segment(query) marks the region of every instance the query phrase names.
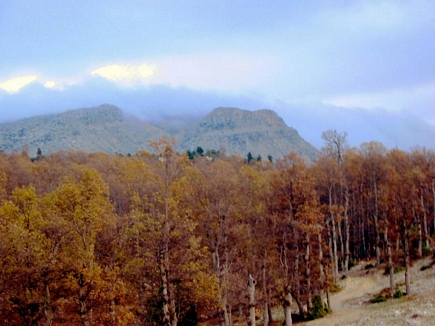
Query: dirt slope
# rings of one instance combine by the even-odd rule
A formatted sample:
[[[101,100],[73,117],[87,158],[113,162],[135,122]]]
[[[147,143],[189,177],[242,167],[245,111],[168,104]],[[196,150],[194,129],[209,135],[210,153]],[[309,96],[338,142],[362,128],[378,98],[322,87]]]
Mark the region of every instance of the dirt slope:
[[[420,272],[420,268],[424,265],[429,265],[432,261],[431,257],[415,263],[412,268],[411,277],[411,295],[385,302],[376,304],[370,304],[369,300],[383,289],[389,286],[389,281],[388,276],[383,275],[383,270],[369,270],[369,274],[364,268],[366,264],[361,264],[355,267],[351,270],[349,279],[340,282],[343,289],[341,292],[335,294],[331,297],[333,313],[321,319],[305,323],[302,325],[311,326],[321,326],[368,325],[435,325],[435,266]],[[404,271],[396,275],[396,284],[404,284]],[[401,290],[405,292],[404,286],[400,286]]]

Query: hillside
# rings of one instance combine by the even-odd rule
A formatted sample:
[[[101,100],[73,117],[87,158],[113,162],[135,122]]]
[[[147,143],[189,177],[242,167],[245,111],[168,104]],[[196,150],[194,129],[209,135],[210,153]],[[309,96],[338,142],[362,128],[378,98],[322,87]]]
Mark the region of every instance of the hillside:
[[[433,257],[428,257],[415,262],[411,270],[412,295],[401,298],[374,304],[368,302],[383,289],[389,287],[389,277],[383,274],[385,266],[379,269],[367,270],[365,268],[369,262],[362,262],[351,270],[348,279],[341,281],[342,291],[332,295],[331,299],[333,303],[333,313],[328,315],[324,318],[305,323],[306,326],[341,325],[423,325],[435,325],[435,272],[433,267],[421,271],[422,266],[433,266]],[[395,275],[395,283],[402,285],[398,287],[404,292],[404,271]]]
[[[35,153],[38,147],[45,153],[71,149],[92,152],[100,151],[110,153],[133,153],[146,146],[149,139],[157,139],[166,132],[146,122],[125,115],[122,110],[114,106],[105,104],[95,108],[74,110],[59,114],[30,117],[16,122],[0,125],[0,149],[6,152],[19,151],[26,147],[29,149],[30,154]]]
[[[195,149],[195,146],[200,146],[205,149],[225,149],[227,154],[238,154],[245,155],[250,151],[255,157],[259,155],[266,159],[269,155],[275,158],[280,158],[289,153],[294,151],[312,161],[317,155],[317,150],[300,136],[295,129],[288,126],[285,123],[276,113],[270,110],[261,110],[252,112],[235,108],[217,108],[205,117],[195,126],[177,135],[180,149],[185,150]]]
[[[253,112],[234,108],[217,108],[194,125],[177,130],[164,126],[157,126],[134,117],[125,115],[122,110],[114,106],[106,104],[98,107],[74,110],[59,114],[31,117],[14,122],[0,125],[0,150],[7,152],[16,152],[28,147],[29,154],[36,153],[38,147],[45,153],[71,149],[92,152],[100,151],[110,153],[132,154],[142,149],[149,149],[148,140],[158,140],[161,136],[176,137],[179,151],[195,150],[199,145],[204,149],[224,150],[228,154],[237,154],[245,156],[250,152],[255,156],[279,158],[294,150],[310,161],[316,157],[317,151],[314,147],[301,138],[295,129],[287,126],[284,122],[275,112],[268,110],[261,110]]]

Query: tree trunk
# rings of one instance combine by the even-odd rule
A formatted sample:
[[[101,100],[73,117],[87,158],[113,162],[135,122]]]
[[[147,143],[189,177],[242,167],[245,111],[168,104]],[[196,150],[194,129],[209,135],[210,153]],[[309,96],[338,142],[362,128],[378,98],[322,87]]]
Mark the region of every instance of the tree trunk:
[[[262,268],[262,272],[263,292],[264,301],[263,322],[263,326],[268,326],[272,319],[270,312],[269,301],[269,293],[267,283],[268,283],[267,276],[267,259],[268,255],[267,254],[267,250],[264,251],[264,252]]]
[[[408,234],[406,228],[405,220],[404,218],[402,223],[403,233],[403,247],[405,259],[405,280],[406,292],[408,296],[411,294],[410,283],[410,274],[409,276],[410,270],[410,260],[409,251]]]
[[[337,246],[336,227],[335,222],[333,216],[331,216],[331,221],[330,219],[332,230],[331,229],[332,241],[332,249],[333,257],[332,255],[333,260],[332,264],[333,268],[333,279],[334,283],[338,283],[338,259]]]
[[[390,295],[391,299],[392,298],[395,290],[394,273],[394,263],[393,265],[391,246],[388,237],[388,227],[386,224],[385,229],[385,238],[387,249],[387,254],[389,273]]]
[[[256,325],[255,306],[256,305],[255,298],[255,288],[256,282],[254,278],[253,278],[251,274],[249,274],[248,280],[248,284],[247,289],[249,297],[249,312],[248,325],[250,326],[254,326]]]
[[[169,278],[170,274],[169,242],[170,233],[169,216],[169,188],[168,179],[166,179],[166,185],[165,189],[166,193],[165,198],[165,210],[164,215],[162,235],[161,254],[159,260],[162,286],[163,304],[163,321],[165,326],[177,326],[178,319],[177,317],[175,303],[174,293],[173,289],[172,284]],[[166,161],[166,169],[168,169],[168,164]]]
[[[177,326],[178,322],[178,318],[176,310],[176,306],[175,302],[173,285],[172,282],[169,282],[169,310],[171,318],[171,325],[173,326]]]
[[[218,281],[219,314],[219,326],[230,326],[230,316],[228,301],[228,276],[229,270],[228,264],[227,231],[227,227],[226,223],[225,216],[219,216],[219,233],[216,237],[211,244],[211,248],[212,258],[214,273]],[[223,262],[222,264],[219,249],[223,247]]]
[[[53,317],[54,319],[53,312],[51,302],[51,297],[49,287],[47,283],[45,286],[46,290],[45,307],[44,311],[45,319],[44,326],[51,326],[53,323]]]
[[[263,326],[269,326],[269,321],[270,323],[269,316],[269,309],[268,304],[266,301],[264,305],[263,318]]]
[[[295,296],[294,298],[298,307],[298,312],[301,319],[305,318],[304,317],[304,308],[303,303],[300,298],[300,292],[299,290],[296,294],[295,292]]]
[[[342,220],[341,223],[338,219],[339,216],[337,216],[337,226],[336,224],[338,238],[339,252],[339,256],[338,262],[339,262],[341,266],[341,270],[343,270],[343,265],[344,249],[344,245],[342,233]],[[337,272],[338,274],[338,271]]]
[[[362,257],[368,258],[368,253],[366,240],[365,233],[365,228],[366,222],[365,224],[366,217],[364,209],[363,200],[363,185],[361,182],[360,189],[360,200],[359,198],[361,213],[361,238],[363,250],[362,255]]]
[[[274,320],[273,321],[272,306],[270,303],[271,302],[269,302],[267,307],[269,320],[269,324],[272,324]],[[268,290],[268,298],[270,294]]]
[[[292,300],[291,289],[290,285],[287,285],[285,288],[284,307],[284,322],[283,326],[292,326],[291,306]]]
[[[344,194],[345,198],[344,215],[343,221],[344,225],[345,232],[344,259],[342,271],[342,276],[347,279],[348,273],[348,266],[350,255],[350,244],[349,246],[350,239],[350,235],[349,218],[348,214],[349,206],[349,192],[347,186],[345,188]]]
[[[418,256],[421,258],[423,255],[423,237],[422,226],[422,222],[420,218],[417,219],[418,227],[418,235],[419,239],[418,244]]]
[[[78,299],[79,303],[79,312],[81,323],[84,326],[88,326],[90,325],[87,308],[86,301],[86,293],[84,275],[80,274],[78,278],[79,291],[79,295]]]
[[[294,297],[299,309],[299,314],[302,318],[304,315],[304,311],[302,302],[300,299],[300,292],[299,271],[299,264],[300,260],[299,255],[299,251],[298,242],[297,244],[298,239],[295,238],[296,246],[296,252],[295,257],[293,275],[293,280],[295,280],[293,283],[293,293]]]
[[[429,248],[429,236],[427,219],[426,206],[424,202],[423,194],[423,190],[422,188],[420,196],[421,202],[421,207],[423,215],[423,223],[424,241],[424,246],[425,248]]]
[[[227,309],[226,309],[227,311],[228,325],[231,326],[233,325],[232,320],[232,306],[229,304],[227,304]]]
[[[319,271],[320,291],[320,296],[322,304],[324,303],[325,298],[325,294],[324,290],[325,286],[325,276],[323,264],[323,252],[322,237],[320,231],[318,234],[319,251],[318,253],[319,267]]]
[[[243,311],[243,306],[240,304],[238,307],[238,312],[239,322],[243,320],[244,316]]]
[[[310,238],[308,234],[306,234],[306,250],[304,258],[305,262],[305,279],[306,285],[307,305],[307,310],[310,311],[312,307],[311,288],[311,278],[310,257]]]
[[[327,303],[329,311],[330,312],[332,312],[332,307],[330,298],[330,294],[329,290],[327,290],[326,295],[327,299]]]
[[[169,302],[170,302],[169,296],[168,277],[167,272],[165,266],[165,253],[166,249],[164,246],[161,251],[160,256],[159,263],[160,275],[162,286],[163,309],[163,325],[167,326],[171,326],[170,306]]]
[[[405,239],[405,245],[404,243],[405,251],[405,279],[406,291],[407,295],[409,295],[411,294],[410,285],[410,274],[409,276],[410,270],[410,261],[408,245],[408,240],[406,236]]]
[[[330,246],[332,262],[333,272],[333,282],[336,283],[338,282],[338,262],[337,243],[336,228],[335,224],[334,213],[332,209],[332,191],[331,187],[332,186],[328,187],[329,205],[329,210],[330,220],[329,220],[331,228],[331,242]]]
[[[373,216],[375,229],[376,243],[376,266],[380,266],[380,235],[379,228],[378,201],[377,184],[378,183],[374,182],[374,188],[375,204],[375,208]]]

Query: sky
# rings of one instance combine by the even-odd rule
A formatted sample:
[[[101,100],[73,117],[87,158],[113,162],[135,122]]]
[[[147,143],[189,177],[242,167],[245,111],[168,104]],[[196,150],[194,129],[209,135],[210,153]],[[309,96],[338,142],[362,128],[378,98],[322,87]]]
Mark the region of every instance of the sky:
[[[0,0],[0,124],[36,115],[58,113],[73,109],[97,106],[104,103],[116,105],[129,114],[151,121],[167,118],[200,117],[221,106],[229,106],[249,110],[270,109],[275,111],[306,140],[318,148],[323,146],[321,132],[332,129],[347,133],[348,144],[357,147],[364,142],[379,141],[389,148],[411,149],[416,146],[435,149],[435,0],[367,0],[363,1],[343,0],[276,0],[270,1],[248,0],[153,0],[103,0]]]

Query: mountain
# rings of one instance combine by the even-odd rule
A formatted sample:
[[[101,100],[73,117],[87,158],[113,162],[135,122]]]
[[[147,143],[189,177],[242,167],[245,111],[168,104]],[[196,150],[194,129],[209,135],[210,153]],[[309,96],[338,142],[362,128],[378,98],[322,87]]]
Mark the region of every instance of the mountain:
[[[177,136],[181,150],[194,150],[196,146],[200,146],[204,149],[225,149],[227,154],[239,154],[245,156],[249,151],[255,157],[260,156],[266,159],[269,155],[275,158],[280,158],[293,151],[310,160],[316,159],[318,151],[301,137],[295,129],[288,126],[285,123],[274,111],[268,110],[248,111],[235,108],[217,108],[207,115],[195,126],[181,132]]]
[[[147,146],[148,139],[156,140],[167,133],[165,131],[151,124],[129,116],[125,115],[122,110],[114,106],[106,104],[95,108],[73,110],[58,114],[31,117],[14,122],[0,125],[0,150],[7,152],[19,151],[27,147],[31,155],[36,152],[38,147],[45,153],[71,149],[92,152],[101,151],[111,153],[134,153]]]
[[[31,117],[10,123],[0,124],[0,150],[7,152],[16,152],[28,148],[30,156],[40,148],[45,153],[71,149],[92,152],[101,151],[111,153],[133,154],[142,149],[149,150],[148,140],[157,140],[163,136],[172,136],[176,138],[179,151],[195,150],[198,146],[204,149],[224,150],[228,154],[238,154],[245,157],[249,151],[255,157],[259,155],[266,159],[269,155],[275,158],[279,158],[294,150],[311,161],[317,156],[317,150],[311,145],[302,139],[295,129],[288,127],[276,113],[270,110],[248,111],[235,108],[217,108],[196,123],[173,128],[163,124],[159,126],[141,120],[135,117],[126,115],[122,110],[112,105],[105,104],[98,107],[73,110],[58,114]]]

